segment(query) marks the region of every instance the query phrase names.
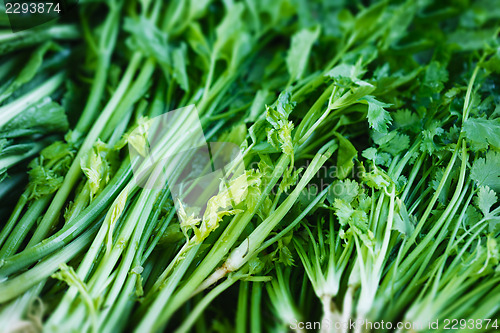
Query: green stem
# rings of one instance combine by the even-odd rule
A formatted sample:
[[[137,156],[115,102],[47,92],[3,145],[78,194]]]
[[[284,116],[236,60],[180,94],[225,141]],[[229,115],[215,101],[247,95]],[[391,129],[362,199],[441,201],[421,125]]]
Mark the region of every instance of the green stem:
[[[90,228],[74,241],[65,246],[64,248],[43,260],[33,268],[11,279],[0,282],[0,303],[4,303],[16,297],[47,278],[52,274],[59,269],[59,264],[67,262],[73,258],[79,253],[91,242],[97,230],[98,226],[97,224]]]
[[[88,131],[89,128],[94,120],[105,89],[106,81],[107,83],[108,70],[111,60],[111,56],[115,47],[119,28],[121,6],[111,6],[110,11],[105,21],[99,45],[100,47],[98,55],[96,74],[95,75],[87,102],[75,128],[74,132],[78,136]]]
[[[0,128],[10,121],[13,118],[28,108],[34,105],[44,97],[49,96],[62,84],[65,78],[65,74],[61,72],[55,75],[36,88],[12,102],[4,106],[0,107]]]
[[[190,331],[196,320],[201,314],[210,304],[217,296],[227,289],[232,285],[239,279],[242,274],[235,274],[227,279],[209,292],[203,298],[195,307],[183,321],[182,325],[173,332],[178,333],[185,333]]]
[[[0,234],[0,247],[2,246],[12,230],[15,226],[19,217],[25,206],[28,200],[28,196],[29,194],[26,190],[21,196],[16,205],[10,217],[6,224],[2,229],[2,230]]]
[[[53,195],[47,195],[33,202],[28,209],[16,226],[3,246],[0,251],[0,259],[8,257],[15,253],[21,245],[33,225],[42,212],[46,207],[50,201]]]
[[[80,160],[92,147],[111,116],[113,112],[125,94],[127,89],[132,81],[142,55],[137,52],[133,56],[131,61],[117,90],[96,121],[77,154],[68,172],[65,177],[62,185],[57,192],[47,211],[35,232],[27,247],[32,247],[44,239],[53,225],[73,187],[81,174]]]
[[[130,178],[132,172],[132,168],[129,161],[125,161],[112,180],[108,185],[90,205],[80,214],[68,223],[59,231],[44,241],[22,251],[22,252],[0,261],[0,277],[5,277],[17,271],[38,261],[47,255],[56,251],[62,248],[88,228],[94,221],[96,226],[100,223],[96,220],[117,194],[123,188]]]

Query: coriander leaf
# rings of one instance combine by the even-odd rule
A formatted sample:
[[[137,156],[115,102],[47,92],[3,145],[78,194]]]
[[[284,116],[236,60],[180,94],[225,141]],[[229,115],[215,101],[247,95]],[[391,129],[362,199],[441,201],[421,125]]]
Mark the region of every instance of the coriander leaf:
[[[276,108],[267,107],[266,119],[274,128],[269,129],[267,133],[268,141],[272,146],[278,149],[281,148],[282,151],[293,159],[294,149],[291,135],[295,125],[290,121],[288,121],[288,116],[292,111],[296,103],[294,102],[290,102],[291,95],[289,91],[285,91],[279,96]]]
[[[346,179],[338,181],[332,186],[332,190],[327,193],[327,199],[330,203],[334,204],[336,199],[340,199],[344,202],[349,204],[353,202],[353,200],[357,198],[360,190],[359,184],[354,180]]]
[[[490,210],[492,206],[496,203],[498,199],[496,193],[487,186],[481,186],[477,195],[476,199],[476,203],[479,208],[485,217],[490,215]]]
[[[385,152],[381,152],[377,151],[377,149],[373,147],[371,147],[366,149],[362,152],[362,156],[367,159],[372,161],[377,165],[383,165],[387,166],[390,164],[391,158],[390,154],[389,154]]]
[[[414,127],[419,126],[420,122],[420,118],[414,113],[407,109],[403,109],[401,110],[397,110],[393,115],[394,123],[394,127],[399,128],[410,128]]]
[[[333,205],[335,209],[335,213],[338,218],[339,222],[342,226],[345,226],[349,221],[355,210],[351,207],[350,203],[348,203],[344,200],[336,198],[334,201]]]
[[[408,136],[404,134],[401,134],[396,131],[392,131],[388,133],[373,132],[373,139],[376,144],[379,145],[381,150],[389,153],[394,156],[398,154],[403,151],[407,150],[409,146],[410,140]]]
[[[396,230],[405,235],[410,235],[414,230],[414,225],[411,223],[410,218],[405,205],[399,198],[396,198],[397,212],[394,216],[394,222],[392,226],[392,230]]]
[[[464,130],[467,138],[473,143],[473,147],[476,147],[480,149],[478,150],[485,149],[490,145],[496,148],[500,148],[500,119],[469,118],[465,121],[464,126]]]
[[[266,120],[272,125],[274,129],[278,129],[282,126],[288,121],[288,117],[294,108],[297,102],[290,102],[291,94],[288,90],[283,92],[279,95],[276,107],[277,108],[267,107]]]
[[[464,218],[464,224],[469,227],[470,227],[474,226],[477,222],[481,220],[482,217],[480,212],[472,205],[469,205],[466,210]]]
[[[476,182],[478,186],[487,186],[497,192],[500,192],[500,153],[496,152],[490,151],[486,153],[485,158],[478,158],[474,163],[471,170],[471,178]]]
[[[368,113],[367,117],[371,128],[375,130],[383,133],[387,132],[388,125],[391,124],[392,120],[391,116],[389,114],[384,108],[391,105],[384,103],[377,100],[372,96],[367,96],[361,99],[364,100],[368,103]]]
[[[434,137],[438,136],[438,137],[444,133],[444,131],[441,127],[440,128],[438,123],[434,122],[430,124],[432,125],[427,126],[425,130],[423,132],[422,130],[423,140],[420,149],[422,152],[426,152],[430,155],[438,148],[434,140]]]
[[[436,61],[433,61],[427,66],[424,77],[423,88],[424,92],[429,94],[438,93],[442,91],[444,87],[444,82],[448,81],[448,72],[445,66]]]

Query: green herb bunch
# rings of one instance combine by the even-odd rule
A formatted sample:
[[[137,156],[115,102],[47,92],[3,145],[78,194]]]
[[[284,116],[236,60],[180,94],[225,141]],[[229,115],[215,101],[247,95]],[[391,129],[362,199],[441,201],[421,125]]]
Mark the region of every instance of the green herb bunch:
[[[0,17],[0,332],[97,332],[279,332],[317,330],[323,332],[372,332],[459,331],[484,332],[498,329],[500,313],[500,60],[500,14],[495,0],[467,1],[403,1],[251,0],[239,1],[83,0],[63,18],[22,32],[11,32],[2,6]],[[199,126],[207,142],[231,143],[239,152],[224,169],[228,177],[210,179],[219,192],[205,198],[196,153],[185,150],[185,142],[196,141]],[[177,195],[179,183],[185,194],[198,195],[201,213]],[[151,126],[159,119],[168,119],[168,126]],[[210,151],[211,168],[220,152]],[[188,109],[192,116],[170,110]],[[237,163],[246,166],[240,173],[235,172]],[[149,146],[152,136],[158,144]]]

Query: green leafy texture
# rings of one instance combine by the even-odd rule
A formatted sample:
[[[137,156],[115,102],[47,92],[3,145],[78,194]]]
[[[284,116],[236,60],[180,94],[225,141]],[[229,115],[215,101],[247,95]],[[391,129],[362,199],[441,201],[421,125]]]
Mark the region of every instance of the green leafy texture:
[[[244,211],[238,207],[240,205],[247,207],[252,205],[251,197],[260,194],[255,192],[260,185],[260,175],[254,171],[249,171],[244,174],[230,181],[228,187],[222,188],[220,192],[208,200],[206,209],[201,220],[192,215],[188,215],[183,209],[181,215],[181,229],[191,228],[194,232],[194,239],[197,244],[201,243],[213,231],[218,227],[220,222],[224,216],[237,214]]]
[[[478,186],[487,186],[492,189],[498,193],[500,193],[500,153],[491,151],[486,153],[485,158],[478,158],[474,163],[471,170],[471,178],[475,181]]]
[[[290,234],[278,240],[276,248],[269,256],[275,262],[281,263],[285,266],[294,266],[294,260],[293,255],[289,248],[293,235],[293,233],[288,233]]]
[[[244,21],[242,17],[245,8],[242,3],[235,3],[230,6],[226,14],[221,22],[215,30],[217,37],[214,44],[212,52],[212,67],[215,59],[224,59],[231,70],[236,70],[238,66],[244,58],[251,51],[252,45],[252,40],[243,23]]]
[[[381,189],[386,188],[392,183],[393,183],[389,175],[380,168],[379,168],[375,166],[369,171],[371,172],[367,172],[363,170],[361,177],[363,181],[364,182],[370,187],[377,189]]]
[[[340,179],[343,179],[349,176],[354,166],[354,160],[357,156],[357,151],[353,144],[348,140],[339,134],[335,132],[335,135],[339,141],[339,149],[337,155],[337,172],[336,176]]]
[[[433,122],[423,131],[422,132],[423,139],[420,147],[420,151],[428,153],[430,155],[434,153],[438,148],[437,144],[435,142],[435,137],[439,137],[444,134],[444,130],[440,127],[438,123],[434,122]]]
[[[372,161],[377,165],[389,166],[390,163],[392,159],[389,153],[383,152],[378,151],[377,148],[371,147],[366,149],[362,152],[362,156],[367,159]]]
[[[393,113],[393,116],[392,116],[394,120],[393,125],[396,128],[406,129],[419,128],[420,126],[420,119],[417,114],[414,113],[407,109],[400,109]]]
[[[452,189],[451,186],[452,183],[457,176],[457,169],[453,169],[446,179],[444,186],[440,193],[439,192],[438,200],[441,204],[446,205],[448,195]],[[434,178],[432,182],[432,187],[435,191],[436,190],[438,189],[439,185],[445,174],[445,170],[442,168],[437,168],[433,171],[435,171]]]
[[[81,168],[85,175],[88,179],[91,192],[90,195],[90,200],[103,189],[110,180],[113,172],[111,163],[112,153],[109,147],[104,143],[99,140],[94,146],[86,155],[81,158],[80,163]]]
[[[134,19],[130,18],[126,18],[124,24],[123,29],[132,35],[127,41],[128,47],[132,50],[140,49],[145,54],[156,59],[164,71],[168,72],[171,65],[170,50],[168,43],[168,36],[161,31],[149,20],[143,16],[139,16],[139,18]]]
[[[387,110],[383,109],[385,108],[390,106],[390,105],[377,100],[372,96],[367,96],[361,99],[368,104],[368,112],[367,116],[370,127],[379,132],[386,133],[389,125],[393,121]]]
[[[388,133],[373,132],[373,139],[376,144],[380,146],[380,150],[389,153],[393,156],[395,156],[402,152],[407,150],[409,148],[410,140],[409,135],[401,134],[397,131],[392,131]]]
[[[500,51],[498,48],[496,52],[496,53],[492,55],[489,59],[481,64],[483,68],[484,68],[491,72],[496,74],[500,74]]]
[[[288,193],[287,191],[291,188],[289,187],[296,185],[299,179],[299,177],[303,170],[303,168],[300,168],[290,173],[286,171],[284,175],[283,174],[283,178],[279,186],[279,191],[286,193]]]
[[[52,275],[52,278],[65,282],[71,287],[75,287],[78,291],[83,301],[87,307],[89,311],[92,323],[93,331],[96,332],[97,330],[97,301],[92,299],[87,286],[78,276],[72,267],[70,267],[65,264],[61,264],[58,272]]]
[[[275,128],[278,128],[284,123],[288,120],[288,117],[295,107],[296,103],[291,101],[291,93],[288,91],[284,91],[279,95],[277,103],[275,109],[267,107],[267,112],[266,117],[267,121]]]
[[[356,83],[361,81],[360,79],[366,71],[363,67],[361,61],[359,61],[354,65],[350,64],[342,63],[336,66],[325,74],[325,76],[329,77],[335,81],[340,85],[347,85],[350,83]]]
[[[0,91],[4,91],[0,93],[0,103],[1,103],[19,88],[24,84],[32,80],[37,73],[41,66],[45,55],[49,50],[55,50],[60,49],[52,42],[46,42],[36,49],[32,54],[29,60],[23,67],[16,79],[7,86],[5,90],[0,87]]]
[[[368,217],[365,211],[356,209],[353,208],[351,204],[346,202],[345,200],[336,198],[334,201],[333,206],[335,210],[335,213],[338,218],[340,225],[344,226],[348,224],[352,226],[357,228],[362,231],[367,229]]]
[[[386,9],[387,4],[385,1],[381,1],[365,9],[359,14],[355,17],[354,23],[352,27],[352,32],[350,38],[349,43],[353,43],[359,41],[368,37],[377,31],[379,23]]]
[[[286,57],[286,61],[288,72],[290,76],[290,81],[294,81],[302,78],[307,65],[312,47],[318,38],[320,33],[320,27],[317,26],[313,29],[303,29],[294,34],[291,41],[291,45]]]
[[[497,197],[496,193],[487,186],[481,186],[477,195],[476,200],[476,204],[479,208],[485,217],[490,217],[490,211],[492,206],[497,203],[498,198]]]
[[[11,120],[3,126],[0,132],[0,138],[8,138],[26,136],[36,134],[44,134],[56,132],[65,132],[68,130],[69,126],[68,120],[63,107],[59,104],[48,99],[44,99],[35,105],[27,109]]]
[[[465,212],[464,220],[464,224],[469,227],[472,227],[477,224],[477,222],[481,220],[482,218],[480,211],[473,206],[474,205],[469,205],[471,206],[468,206]]]
[[[432,61],[427,67],[425,73],[422,88],[424,94],[429,94],[440,93],[444,88],[444,83],[448,81],[448,72],[443,65],[436,61]]]
[[[64,143],[60,141],[57,141],[42,150],[39,157],[30,162],[29,167],[31,170],[28,172],[30,180],[28,187],[29,198],[39,198],[57,191],[62,184],[64,177],[70,166],[75,154],[74,147],[68,143]]]
[[[349,106],[358,102],[371,93],[377,88],[373,85],[364,81],[360,80],[349,86],[349,89],[346,89],[346,92],[342,94],[339,98],[336,98],[330,106],[333,109],[338,109]]]
[[[397,208],[392,227],[393,230],[397,230],[402,234],[406,236],[411,235],[415,228],[414,223],[413,223],[404,203],[398,198],[396,198],[396,202]]]
[[[280,94],[275,108],[267,107],[266,120],[274,127],[267,130],[267,134],[268,142],[274,147],[281,150],[293,160],[294,150],[292,139],[292,133],[294,126],[292,122],[287,120],[296,103],[290,101],[291,95],[289,91],[285,91]]]
[[[472,147],[478,150],[487,149],[490,145],[495,148],[500,149],[500,118],[493,119],[475,118],[468,118],[465,122],[463,128],[465,132],[467,139],[471,141]]]
[[[340,199],[349,204],[358,197],[360,190],[359,184],[354,180],[346,179],[335,182],[332,186],[332,190],[327,193],[327,199],[332,205],[335,201],[335,199]]]
[[[174,49],[172,53],[173,63],[173,75],[174,79],[178,82],[180,86],[185,92],[189,92],[189,81],[186,68],[188,64],[187,51],[186,44],[182,43],[178,48]]]

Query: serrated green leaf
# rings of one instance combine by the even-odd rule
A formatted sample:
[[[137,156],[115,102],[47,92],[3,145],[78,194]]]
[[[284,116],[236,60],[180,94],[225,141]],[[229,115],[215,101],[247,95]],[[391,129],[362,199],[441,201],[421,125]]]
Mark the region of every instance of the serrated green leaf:
[[[372,96],[367,96],[361,99],[366,101],[368,105],[368,112],[367,116],[370,127],[377,131],[384,133],[387,132],[388,125],[392,123],[392,119],[387,110],[383,109],[391,105],[377,100]]]
[[[465,122],[463,127],[467,138],[473,143],[473,146],[480,150],[488,148],[488,144],[496,148],[500,149],[500,119],[469,118]]]
[[[496,193],[487,186],[481,186],[477,195],[476,202],[477,205],[485,217],[489,216],[491,207],[496,203],[498,199]]]
[[[474,163],[471,170],[471,178],[476,182],[478,186],[487,186],[497,192],[500,192],[500,153],[491,151],[489,151],[484,158],[478,158]]]

